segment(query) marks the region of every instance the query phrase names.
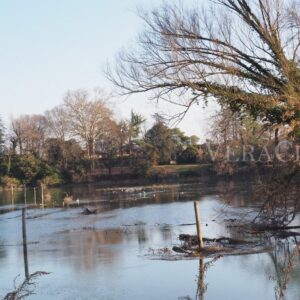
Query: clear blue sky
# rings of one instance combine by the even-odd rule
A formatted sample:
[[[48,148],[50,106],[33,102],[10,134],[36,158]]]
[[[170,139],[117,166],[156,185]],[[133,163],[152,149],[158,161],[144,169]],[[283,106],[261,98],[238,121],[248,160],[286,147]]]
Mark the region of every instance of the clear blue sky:
[[[107,61],[112,61],[116,53],[123,47],[134,43],[135,38],[141,29],[141,23],[136,14],[136,7],[142,4],[144,8],[149,8],[160,3],[160,0],[61,0],[1,0],[0,6],[0,114],[7,124],[11,116],[17,117],[21,114],[42,113],[47,110],[62,102],[63,95],[69,90],[81,88],[92,89],[96,87],[105,88],[108,92],[113,88],[103,75],[102,70]],[[148,118],[156,111],[164,109],[172,111],[172,107],[161,106],[157,108],[154,103],[149,103],[144,95],[139,95],[124,101],[115,100],[116,113],[127,118],[131,109],[140,112]],[[209,110],[203,113],[198,106],[179,126],[189,134],[196,134],[201,137],[207,128],[206,123]]]

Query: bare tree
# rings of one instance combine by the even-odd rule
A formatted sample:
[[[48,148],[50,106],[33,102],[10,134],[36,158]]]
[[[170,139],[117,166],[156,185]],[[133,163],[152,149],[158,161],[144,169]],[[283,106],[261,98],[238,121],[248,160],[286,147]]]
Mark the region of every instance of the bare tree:
[[[62,141],[65,141],[67,137],[69,129],[69,122],[67,118],[67,113],[63,105],[59,105],[61,106],[57,106],[52,109],[45,112],[45,118],[46,116],[48,126],[50,130],[50,135],[52,135]]]
[[[94,164],[95,152],[95,143],[98,138],[105,133],[109,123],[110,123],[112,116],[112,112],[106,103],[106,99],[103,93],[97,92],[92,96],[85,90],[77,90],[68,92],[64,100],[64,103],[67,119],[69,123],[69,131],[71,135],[80,139],[85,145],[88,157]]]
[[[167,4],[148,13],[140,13],[146,28],[139,37],[137,49],[120,53],[115,68],[108,68],[107,75],[112,82],[121,89],[121,94],[130,94],[151,91],[154,98],[166,100],[183,108],[183,112],[177,116],[183,117],[192,104],[203,100],[214,99],[220,103],[228,105],[234,111],[249,111],[255,118],[260,117],[262,121],[269,125],[289,124],[293,127],[298,126],[299,120],[300,91],[299,87],[300,73],[299,65],[300,55],[300,0],[214,0],[209,7],[205,3],[201,6],[185,8],[181,5]]]
[[[23,142],[24,136],[20,120],[13,119],[11,123],[11,130],[10,139],[12,142],[14,150],[17,146],[19,149],[20,154],[24,153],[23,152]]]
[[[213,116],[212,115],[211,121],[212,125],[210,128],[210,134],[213,141],[218,143],[222,143],[226,147],[230,141],[236,141],[240,139],[240,132],[242,125],[240,121],[238,116],[230,110],[225,108],[221,108],[221,110]]]
[[[16,141],[19,149],[20,154],[24,154],[25,152],[29,152],[36,153],[40,156],[43,156],[44,147],[44,143],[48,133],[47,130],[48,127],[46,118],[42,115],[24,115],[19,117],[12,120],[11,125],[11,140]]]
[[[266,226],[266,228],[282,227],[286,226],[295,220],[300,207],[300,203],[296,184],[295,175],[298,171],[298,169],[293,167],[291,164],[286,167],[286,170],[282,169],[280,174],[276,174],[272,176],[271,180],[265,181],[258,181],[254,197],[261,202],[260,209],[258,213],[253,220],[254,224]]]
[[[126,139],[128,139],[128,129],[124,122],[118,123],[112,120],[109,122],[107,122],[107,126],[106,130],[102,132],[101,136],[98,137],[97,142],[97,148],[103,159],[104,165],[108,168],[109,176],[112,174],[112,169],[118,156],[123,154],[122,152]]]
[[[121,94],[127,95],[146,92],[155,100],[163,99],[182,108],[182,112],[174,117],[183,117],[193,104],[202,102],[215,101],[222,106],[228,107],[239,117],[245,113],[260,121],[274,131],[274,145],[279,145],[279,128],[287,125],[294,133],[300,129],[300,0],[211,0],[209,6],[205,0],[197,7],[185,7],[181,4],[168,3],[150,12],[140,14],[145,26],[144,30],[139,37],[136,49],[120,53],[114,68],[108,68],[107,76],[120,90]],[[269,193],[264,195],[266,203],[275,211],[275,217],[271,220],[289,222],[292,218],[285,219],[285,214],[281,214],[281,208],[287,201],[279,197],[274,197],[273,186],[269,184]],[[288,175],[282,173],[281,167],[275,156],[273,167],[274,171],[273,181],[282,184],[282,189],[299,171],[299,163],[293,164],[288,171]],[[262,209],[264,215],[265,205]]]
[[[56,141],[49,139],[47,143],[48,148],[54,141],[54,146],[58,142],[60,146],[62,153],[62,158],[63,156],[62,162],[64,167],[67,168],[68,161],[67,158],[67,154],[68,150],[67,147],[70,147],[70,143],[67,143],[67,138],[69,137],[70,125],[65,107],[63,105],[59,105],[50,110],[46,111],[45,115],[49,129],[49,137],[56,139]],[[48,154],[49,156],[49,151]]]

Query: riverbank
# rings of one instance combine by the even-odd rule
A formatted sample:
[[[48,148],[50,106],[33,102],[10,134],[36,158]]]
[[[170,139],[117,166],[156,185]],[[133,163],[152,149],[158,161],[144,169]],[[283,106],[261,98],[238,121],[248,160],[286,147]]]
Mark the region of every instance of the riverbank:
[[[174,165],[164,165],[152,166],[144,176],[134,176],[129,173],[112,174],[111,176],[96,175],[90,177],[86,183],[95,183],[104,186],[108,186],[108,187],[117,185],[122,186],[156,184],[194,182],[229,181],[233,180],[236,181],[251,180],[267,178],[271,176],[274,170],[273,165],[254,163],[256,164],[236,163],[228,163],[224,164],[218,163],[202,163],[198,164]],[[278,168],[283,175],[288,170],[290,170],[290,166],[282,165]]]
[[[123,169],[117,168],[109,175],[105,172],[95,172],[92,174],[87,174],[83,180],[74,182],[70,182],[53,185],[44,184],[44,186],[52,187],[69,186],[81,184],[96,184],[102,187],[123,186],[141,185],[173,183],[205,181],[223,181],[232,180],[236,181],[245,180],[254,180],[257,178],[262,178],[271,176],[274,169],[273,169],[272,165],[264,164],[223,163],[202,163],[198,164],[174,165],[160,165],[150,167],[146,174],[138,176],[130,172],[130,169],[126,168]],[[285,171],[290,169],[290,166],[283,165],[279,167],[279,171],[283,174]],[[0,186],[0,190],[11,190],[12,185]],[[22,190],[26,187],[23,185],[13,185],[15,190]],[[27,187],[41,186],[40,182]]]

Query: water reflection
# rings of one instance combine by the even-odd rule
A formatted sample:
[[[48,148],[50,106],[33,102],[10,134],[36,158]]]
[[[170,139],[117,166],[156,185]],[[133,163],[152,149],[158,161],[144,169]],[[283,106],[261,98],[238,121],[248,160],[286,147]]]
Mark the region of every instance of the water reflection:
[[[83,232],[73,232],[66,234],[62,234],[56,241],[55,248],[52,249],[52,254],[56,256],[58,254],[65,258],[71,258],[67,260],[77,270],[91,271],[97,269],[99,265],[112,265],[117,264],[121,253],[114,248],[115,245],[123,244],[124,239],[124,234],[120,231],[116,230],[112,231],[102,231],[86,230]],[[62,253],[56,253],[55,249],[62,249]]]
[[[271,237],[268,242],[274,247],[270,253],[266,254],[266,258],[269,257],[269,260],[265,259],[264,261],[258,260],[261,264],[256,266],[255,273],[252,273],[252,262],[249,266],[248,261],[256,261],[257,255],[252,255],[240,256],[236,258],[242,262],[243,269],[251,274],[250,276],[261,276],[260,271],[265,271],[265,274],[272,286],[272,290],[263,284],[260,288],[265,288],[274,291],[272,296],[270,293],[267,297],[263,289],[252,294],[247,294],[248,286],[253,287],[252,290],[259,289],[254,280],[248,282],[244,282],[245,285],[239,285],[240,281],[232,273],[229,279],[236,288],[232,290],[236,293],[231,295],[229,299],[273,299],[277,300],[298,299],[300,295],[299,290],[300,265],[299,262],[299,249],[297,246],[297,241],[293,238],[282,239]],[[199,269],[197,277],[196,289],[196,294],[194,298],[189,295],[177,298],[181,300],[194,300],[215,299],[216,291],[212,289],[220,289],[219,295],[228,296],[224,287],[213,277],[209,276],[214,270],[216,262],[222,263],[229,258],[231,262],[235,258],[217,256],[211,259],[205,258],[199,258]],[[227,280],[220,274],[219,279]],[[241,271],[239,275],[243,276]],[[260,294],[265,296],[259,296]]]
[[[270,254],[271,261],[274,265],[274,269],[275,271],[273,277],[271,274],[270,277],[276,282],[275,293],[275,299],[281,300],[285,299],[285,296],[288,288],[289,282],[298,278],[295,278],[295,269],[298,265],[299,268],[299,251],[296,238],[288,238],[283,240],[276,238],[270,241],[273,247],[273,250]]]
[[[2,245],[4,244],[3,240],[0,239],[0,258],[4,258],[5,257],[7,253],[6,252],[6,248],[3,246]]]
[[[34,188],[27,186],[26,191],[21,189],[15,189],[12,197],[9,190],[0,191],[0,206],[12,205],[12,198],[14,204],[23,205],[25,202],[29,205],[41,205],[43,197],[46,206],[51,207],[62,206],[63,198],[66,193],[73,196],[74,199],[79,199],[83,205],[90,205],[96,202],[110,201],[113,209],[115,204],[120,208],[126,208],[138,205],[138,204],[171,202],[189,200],[192,198],[198,198],[204,194],[207,195],[211,193],[215,195],[216,191],[212,183],[207,184],[199,183],[194,184],[174,184],[158,186],[149,186],[141,187],[108,189],[100,188],[96,185],[85,185],[69,186],[54,188],[46,188],[42,191],[40,187]],[[228,184],[222,183],[224,184],[219,183],[217,192],[223,192],[228,190]],[[236,185],[232,184],[230,185],[234,187]],[[25,191],[26,193],[26,202],[25,199]]]
[[[90,187],[82,190],[73,188],[70,192],[84,204],[96,207],[99,214],[86,216],[81,214],[82,209],[75,207],[68,209],[57,208],[53,209],[35,210],[28,209],[27,227],[27,256],[22,245],[22,235],[20,231],[20,212],[14,211],[0,216],[0,265],[8,274],[0,281],[0,295],[8,290],[15,276],[23,269],[26,256],[30,257],[30,269],[41,269],[53,273],[39,284],[36,299],[96,299],[100,298],[115,299],[177,299],[181,295],[186,295],[180,299],[201,299],[210,300],[226,298],[231,300],[248,299],[299,299],[298,285],[300,274],[297,239],[293,238],[286,239],[270,238],[273,251],[269,253],[250,255],[175,261],[152,260],[147,257],[150,248],[155,249],[170,248],[178,242],[178,234],[183,233],[195,234],[196,230],[194,225],[186,226],[181,225],[194,223],[193,200],[200,200],[203,213],[204,233],[205,237],[218,237],[222,235],[236,238],[245,237],[245,232],[236,232],[222,221],[216,222],[212,221],[216,211],[226,203],[231,203],[230,208],[255,205],[251,200],[251,193],[244,187],[234,183],[229,185],[205,186],[200,184],[154,188],[144,193],[138,191],[134,193],[106,191]],[[63,197],[63,192],[59,189],[51,189],[51,205],[55,206]],[[35,200],[30,195],[31,191],[27,191],[27,204]],[[6,244],[17,245],[12,247],[1,246]],[[37,190],[37,202],[41,198]],[[19,204],[24,200],[18,198]]]
[[[200,258],[199,263],[199,273],[198,286],[197,290],[196,299],[203,300],[205,299],[204,296],[207,289],[207,285],[205,283],[205,268],[204,259],[202,258]]]
[[[46,245],[35,245],[31,247],[32,256],[40,259],[44,255],[54,261],[59,257],[64,259],[64,263],[69,265],[75,270],[85,272],[95,272],[100,268],[110,269],[122,264],[122,258],[128,259],[128,253],[137,247],[138,251],[133,252],[142,256],[146,254],[148,248],[157,245],[162,245],[164,242],[166,247],[173,236],[171,227],[167,226],[157,226],[150,228],[145,225],[137,225],[118,229],[99,230],[92,227],[86,227],[80,230],[62,231],[49,239]]]

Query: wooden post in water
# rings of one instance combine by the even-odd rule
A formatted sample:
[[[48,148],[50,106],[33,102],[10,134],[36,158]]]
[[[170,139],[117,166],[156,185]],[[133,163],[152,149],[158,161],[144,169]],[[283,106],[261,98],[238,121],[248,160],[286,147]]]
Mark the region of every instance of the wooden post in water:
[[[11,193],[12,205],[14,205],[14,188],[12,184],[11,186]]]
[[[22,208],[22,227],[23,245],[23,250],[24,262],[25,278],[28,279],[29,277],[28,259],[27,246],[27,241],[26,224],[26,209],[24,208]]]
[[[44,188],[42,183],[41,186],[41,195],[42,203],[42,207],[44,207]]]
[[[36,191],[36,187],[34,187],[34,201],[35,207],[37,204],[37,198]]]
[[[201,226],[200,219],[200,210],[199,212],[198,202],[196,201],[194,201],[194,207],[196,220],[197,232],[198,242],[199,246],[199,250],[203,248],[203,242]]]
[[[26,184],[24,184],[24,203],[26,207],[27,205],[27,195]]]

